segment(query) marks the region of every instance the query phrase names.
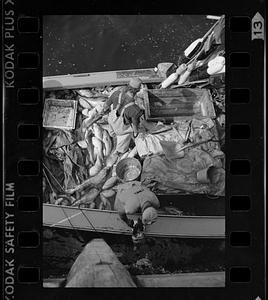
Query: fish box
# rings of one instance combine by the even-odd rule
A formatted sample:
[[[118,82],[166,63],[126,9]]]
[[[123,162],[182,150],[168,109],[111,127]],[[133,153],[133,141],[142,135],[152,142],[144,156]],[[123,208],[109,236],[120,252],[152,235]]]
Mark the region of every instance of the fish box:
[[[215,118],[215,112],[211,94],[208,89],[179,88],[175,89],[150,89],[144,90],[144,100],[145,112],[146,120],[153,121],[172,122],[181,119],[204,118]]]
[[[59,129],[70,130],[75,129],[76,118],[77,110],[77,101],[73,100],[51,99],[45,99],[43,114],[43,127],[48,128],[55,129]]]

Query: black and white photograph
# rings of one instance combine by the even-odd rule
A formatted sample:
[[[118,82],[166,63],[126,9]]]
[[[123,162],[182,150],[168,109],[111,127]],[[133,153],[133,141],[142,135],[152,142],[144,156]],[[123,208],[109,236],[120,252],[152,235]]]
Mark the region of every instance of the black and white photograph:
[[[43,95],[42,99],[43,121],[42,127],[43,229],[43,287],[49,288],[70,287],[80,288],[117,287],[225,287],[225,178],[225,15],[192,15],[43,15]]]

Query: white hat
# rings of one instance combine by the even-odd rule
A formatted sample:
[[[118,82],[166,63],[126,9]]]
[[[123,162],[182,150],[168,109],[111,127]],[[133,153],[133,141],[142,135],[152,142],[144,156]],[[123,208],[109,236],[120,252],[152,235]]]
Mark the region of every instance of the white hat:
[[[136,89],[140,89],[142,82],[139,78],[131,78],[130,83],[129,81],[129,86]]]
[[[142,221],[144,225],[146,225],[154,223],[156,221],[157,217],[158,216],[157,211],[156,209],[152,207],[147,207],[149,208],[146,208],[142,214]]]

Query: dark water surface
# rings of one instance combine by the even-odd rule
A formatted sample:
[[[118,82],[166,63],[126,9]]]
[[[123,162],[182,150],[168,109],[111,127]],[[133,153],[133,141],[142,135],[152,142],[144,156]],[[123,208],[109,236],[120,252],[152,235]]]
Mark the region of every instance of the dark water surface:
[[[145,242],[135,250],[130,236],[115,235],[107,234],[99,234],[87,232],[58,229],[49,230],[45,228],[43,242],[43,253],[44,257],[43,264],[43,278],[56,277],[65,277],[68,273],[74,262],[83,249],[84,244],[88,243],[92,238],[103,238],[112,249],[117,256],[121,263],[125,265],[132,275],[140,274],[193,272],[224,271],[225,240],[207,239],[150,238],[146,238]],[[151,267],[140,267],[136,265],[136,262],[147,257],[151,263]]]
[[[215,21],[209,20],[204,16],[176,15],[89,15],[66,16],[45,16],[43,20],[43,72],[44,76],[66,74],[111,70],[145,68],[150,68],[155,66],[160,62],[172,62],[177,63],[178,55],[184,51],[194,40],[204,35]]]

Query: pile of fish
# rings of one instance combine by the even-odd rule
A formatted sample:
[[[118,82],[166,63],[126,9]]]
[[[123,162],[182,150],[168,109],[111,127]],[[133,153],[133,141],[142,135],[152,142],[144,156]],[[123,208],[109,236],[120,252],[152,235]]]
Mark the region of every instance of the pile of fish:
[[[72,189],[66,190],[64,195],[55,195],[48,200],[51,203],[59,205],[75,206],[83,208],[93,208],[110,210],[113,209],[113,204],[117,189],[117,185],[121,183],[116,174],[116,166],[119,161],[127,157],[133,157],[137,155],[137,148],[130,149],[120,157],[114,154],[115,145],[113,137],[109,132],[109,126],[107,122],[107,115],[105,115],[105,103],[109,96],[121,87],[108,87],[104,88],[80,89],[73,90],[55,91],[46,93],[46,98],[67,99],[77,100],[78,104],[77,119],[76,129],[68,134],[73,134],[73,139],[78,145],[82,149],[81,153],[85,153],[87,173],[85,181],[80,181],[80,183]],[[215,107],[217,107],[217,121],[222,133],[222,135],[219,130],[219,137],[224,143],[225,121],[225,91],[223,87],[222,89],[215,89],[211,91]],[[47,191],[51,191],[48,186]],[[50,184],[45,181],[47,186]]]
[[[113,149],[113,142],[107,130],[103,129],[99,124],[95,123],[92,126],[84,128],[84,139],[77,143],[82,149],[87,149],[89,160],[91,162],[92,166],[89,171],[89,176],[94,176],[98,174],[107,158],[109,157]]]
[[[109,133],[109,127],[104,112],[105,102],[112,93],[122,87],[112,88],[108,87],[101,89],[84,89],[60,91],[53,91],[46,95],[46,98],[67,99],[76,99],[78,102],[78,112],[81,122],[75,130],[80,132],[80,139],[77,143],[82,150],[86,153],[89,164],[89,178],[73,189],[66,190],[66,194],[53,197],[53,204],[59,205],[74,206],[84,208],[94,208],[110,210],[113,208],[113,201],[116,194],[116,184],[121,183],[116,174],[116,166],[117,162],[126,157],[134,157],[137,153],[136,147],[130,150],[120,157],[113,155],[115,144],[112,137]]]

